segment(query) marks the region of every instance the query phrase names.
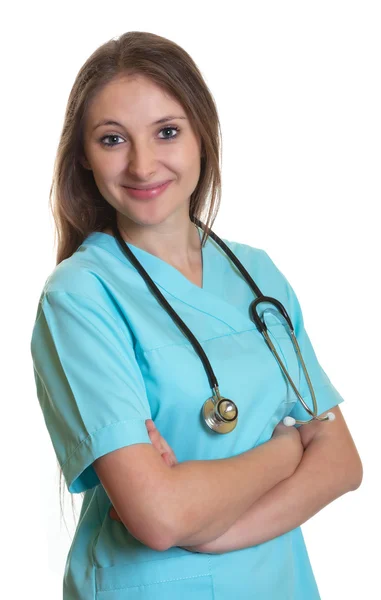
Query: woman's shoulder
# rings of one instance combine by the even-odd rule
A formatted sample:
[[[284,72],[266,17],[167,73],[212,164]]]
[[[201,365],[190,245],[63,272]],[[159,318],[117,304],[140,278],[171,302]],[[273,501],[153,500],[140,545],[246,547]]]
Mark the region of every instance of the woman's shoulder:
[[[263,268],[265,268],[269,261],[271,260],[267,253],[264,249],[242,242],[226,239],[228,238],[221,238],[222,240],[237,257],[247,269],[258,271]]]
[[[75,294],[85,296],[96,301],[105,294],[105,279],[107,276],[107,261],[111,261],[112,257],[98,241],[102,239],[96,231],[85,238],[78,248],[73,254],[56,265],[48,275],[43,285],[41,296],[58,293]]]
[[[264,295],[280,296],[285,302],[290,292],[290,284],[283,272],[279,267],[277,259],[273,260],[267,250],[242,242],[228,240],[223,237],[223,240],[240,261],[259,287]]]

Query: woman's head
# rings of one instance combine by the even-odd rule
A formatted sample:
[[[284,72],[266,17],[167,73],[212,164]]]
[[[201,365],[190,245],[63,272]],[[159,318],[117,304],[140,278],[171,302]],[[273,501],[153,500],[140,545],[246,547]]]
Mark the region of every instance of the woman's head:
[[[173,215],[175,225],[180,219],[189,218],[189,200],[199,181],[201,165],[201,140],[187,116],[181,104],[149,78],[141,75],[125,76],[118,76],[99,92],[88,107],[85,121],[83,139],[84,153],[83,166],[91,170],[97,186],[103,197],[122,215],[142,226],[164,221]],[[161,195],[148,201],[136,200],[127,188],[159,185],[167,181],[172,182]]]
[[[117,39],[110,40],[95,51],[80,69],[69,96],[62,133],[57,153],[54,176],[50,195],[58,239],[57,264],[71,255],[91,232],[103,230],[113,222],[117,210],[141,225],[160,222],[176,212],[203,219],[206,225],[206,235],[212,226],[219,206],[221,193],[220,156],[221,139],[219,122],[214,100],[193,60],[181,47],[171,41],[157,35],[145,32],[128,32]],[[169,187],[153,203],[135,201],[128,193],[125,186],[138,187],[171,179]],[[97,126],[101,120],[117,121],[119,125],[112,124]],[[177,117],[162,123],[153,122],[168,116]]]

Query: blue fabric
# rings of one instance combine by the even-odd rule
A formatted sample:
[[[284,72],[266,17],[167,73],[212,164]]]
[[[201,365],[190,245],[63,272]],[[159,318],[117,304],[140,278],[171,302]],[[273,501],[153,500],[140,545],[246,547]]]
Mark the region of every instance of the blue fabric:
[[[249,306],[255,296],[233,263],[210,237],[203,250],[203,286],[199,288],[168,263],[132,244],[128,245],[169,302],[201,344],[216,374],[221,395],[235,400],[239,409],[238,425],[230,434],[220,435],[208,429],[202,421],[201,406],[212,393],[204,367],[190,342],[163,308],[110,234],[98,232],[90,234],[77,251],[55,268],[46,281],[38,305],[31,343],[37,394],[52,443],[70,493],[85,492],[80,518],[67,559],[63,583],[64,600],[174,599],[225,600],[233,598],[265,600],[314,600],[320,598],[300,527],[258,546],[218,555],[192,553],[175,546],[162,553],[149,548],[131,536],[122,523],[109,518],[110,501],[93,468],[93,460],[109,452],[135,443],[150,443],[144,420],[152,418],[180,461],[228,458],[269,440],[276,425],[288,414],[300,420],[309,418],[282,373],[280,367],[250,317]],[[301,309],[292,287],[264,250],[224,239],[264,293],[281,301],[289,312],[316,394],[319,415],[343,401],[319,363],[304,327]],[[272,340],[303,397],[313,405],[286,328],[267,303],[260,307]]]

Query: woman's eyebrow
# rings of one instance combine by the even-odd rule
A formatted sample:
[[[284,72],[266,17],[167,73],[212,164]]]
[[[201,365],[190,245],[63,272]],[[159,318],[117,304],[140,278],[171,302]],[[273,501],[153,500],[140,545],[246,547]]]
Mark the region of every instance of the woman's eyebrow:
[[[107,118],[100,121],[94,126],[93,131],[97,128],[104,125],[114,125],[122,127],[125,127],[120,123],[116,121],[108,118]],[[154,121],[151,125],[151,126],[167,122],[176,119],[184,119],[184,120],[188,119],[184,116],[165,116],[156,121]]]

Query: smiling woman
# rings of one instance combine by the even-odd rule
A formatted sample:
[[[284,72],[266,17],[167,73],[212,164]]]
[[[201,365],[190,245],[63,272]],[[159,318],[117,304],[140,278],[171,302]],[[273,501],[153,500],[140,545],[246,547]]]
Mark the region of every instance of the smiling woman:
[[[147,32],[129,32],[98,47],[81,68],[71,90],[57,155],[51,197],[58,240],[57,265],[45,282],[37,308],[31,343],[37,395],[68,492],[84,494],[80,517],[66,562],[62,600],[176,599],[227,600],[235,596],[241,600],[318,600],[319,594],[300,528],[294,524],[265,543],[246,542],[234,526],[268,493],[288,480],[290,489],[297,480],[299,491],[306,487],[303,440],[297,428],[278,425],[287,416],[300,420],[302,409],[249,314],[254,292],[219,246],[211,229],[221,195],[219,120],[213,98],[192,58],[178,44]],[[222,240],[265,294],[277,298],[288,311],[318,399],[321,414],[343,401],[319,363],[304,326],[302,313],[295,291],[264,250],[238,242]],[[239,400],[239,422],[226,434],[217,421],[230,416],[221,409],[213,430],[200,412],[206,400],[219,400],[213,381],[218,378],[224,397]],[[310,408],[312,401],[295,359],[295,353],[281,323],[266,318],[268,332]],[[354,489],[354,449],[346,452],[340,493]],[[238,552],[204,553],[203,549],[226,533]],[[199,353],[214,366],[214,380],[195,351],[195,339]],[[178,325],[180,320],[193,335],[190,342]],[[320,480],[321,489],[333,480]],[[121,519],[112,518],[111,505]]]
[[[201,139],[188,119],[181,104],[150,79],[140,75],[129,75],[121,74],[99,91],[88,107],[84,127],[84,148],[82,162],[84,168],[90,170],[102,195],[117,212],[119,226],[128,241],[156,252],[170,260],[182,261],[185,269],[189,264],[189,237],[195,235],[189,217],[189,200],[199,181],[201,169]],[[177,131],[168,137],[162,136],[164,131]],[[168,255],[169,242],[173,247],[172,257]],[[182,128],[175,126],[174,120],[182,121]],[[165,128],[158,126],[164,122],[169,122]],[[154,115],[169,115],[156,119]],[[150,202],[135,202],[136,199]],[[110,143],[109,139],[120,140]]]

